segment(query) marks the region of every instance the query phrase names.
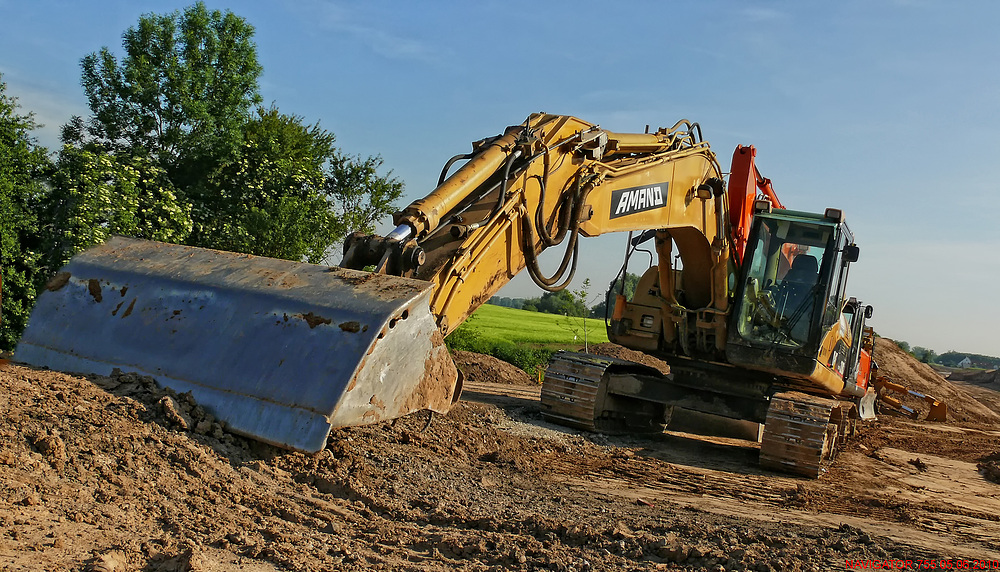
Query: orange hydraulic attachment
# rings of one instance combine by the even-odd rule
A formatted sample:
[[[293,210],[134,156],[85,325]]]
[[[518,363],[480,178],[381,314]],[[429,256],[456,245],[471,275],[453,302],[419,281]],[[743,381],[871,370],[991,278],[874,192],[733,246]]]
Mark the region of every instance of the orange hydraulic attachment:
[[[752,146],[738,145],[733,155],[729,184],[729,207],[730,221],[733,229],[737,261],[742,263],[742,256],[746,246],[750,229],[750,223],[758,190],[769,200],[773,208],[783,209],[785,208],[776,195],[769,179],[762,176],[755,164],[756,149]]]
[[[917,392],[884,377],[880,377],[875,380],[874,386],[879,396],[879,401],[888,405],[914,420],[918,419],[919,414],[916,410],[902,404],[900,400],[887,395],[889,391],[903,394],[907,394],[924,400],[930,407],[926,420],[945,422],[947,417],[947,405],[933,397]]]

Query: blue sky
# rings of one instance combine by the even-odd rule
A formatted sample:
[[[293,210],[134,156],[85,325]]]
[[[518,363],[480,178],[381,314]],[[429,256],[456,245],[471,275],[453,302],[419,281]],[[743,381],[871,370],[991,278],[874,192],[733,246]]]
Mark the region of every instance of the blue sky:
[[[943,352],[953,350],[1000,355],[1000,191],[1000,114],[995,113],[1000,96],[1000,4],[988,1],[876,0],[829,2],[664,1],[615,3],[578,1],[347,2],[315,0],[225,3],[209,0],[209,9],[230,9],[255,25],[264,100],[334,132],[342,149],[354,154],[379,154],[407,187],[405,203],[429,193],[445,160],[536,111],[574,115],[617,132],[641,132],[645,126],[670,126],[682,117],[699,122],[725,168],[737,143],[758,148],[758,166],[790,209],[818,211],[832,205],[844,209],[863,253],[852,269],[850,293],[875,306],[874,324],[879,334]],[[36,134],[40,142],[55,149],[59,127],[73,115],[88,113],[79,78],[79,59],[105,45],[120,54],[121,34],[144,13],[174,11],[192,2],[0,0],[0,69],[9,91],[46,126]],[[610,281],[619,266],[625,238],[613,236],[587,241],[577,283],[589,276],[595,296]],[[526,277],[519,276],[501,292],[509,297],[541,295]]]

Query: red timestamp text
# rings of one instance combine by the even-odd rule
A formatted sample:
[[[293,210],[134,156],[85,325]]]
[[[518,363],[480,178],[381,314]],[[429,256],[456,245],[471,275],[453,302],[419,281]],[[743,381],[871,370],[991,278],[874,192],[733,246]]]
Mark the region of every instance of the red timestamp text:
[[[851,570],[968,570],[972,571],[979,570],[1000,570],[1000,560],[983,559],[947,558],[943,559],[855,559],[846,560],[846,569]]]

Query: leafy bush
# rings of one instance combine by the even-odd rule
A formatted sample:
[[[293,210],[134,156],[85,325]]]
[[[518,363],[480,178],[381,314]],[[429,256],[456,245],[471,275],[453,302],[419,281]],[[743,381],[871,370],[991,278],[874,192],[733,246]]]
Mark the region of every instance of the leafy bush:
[[[12,350],[26,324],[40,284],[44,282],[39,243],[39,230],[42,224],[33,209],[44,192],[44,174],[52,168],[45,149],[39,146],[31,135],[31,131],[38,127],[31,113],[22,111],[17,99],[6,94],[6,85],[0,75],[0,262],[2,277],[2,320],[0,324],[0,350]]]
[[[518,367],[534,378],[539,370],[544,368],[555,350],[544,348],[534,348],[518,345],[508,340],[487,338],[475,330],[467,328],[459,328],[446,338],[446,345],[453,351],[467,351],[489,355]]]

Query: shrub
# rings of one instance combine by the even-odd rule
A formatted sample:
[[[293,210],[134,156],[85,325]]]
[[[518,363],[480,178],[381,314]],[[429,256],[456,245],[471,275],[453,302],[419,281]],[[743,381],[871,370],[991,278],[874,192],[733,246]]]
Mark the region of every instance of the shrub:
[[[540,348],[532,348],[515,344],[507,340],[497,339],[489,339],[470,329],[459,328],[450,334],[446,339],[446,344],[452,351],[467,351],[489,355],[518,367],[534,378],[539,370],[544,368],[555,350]]]

